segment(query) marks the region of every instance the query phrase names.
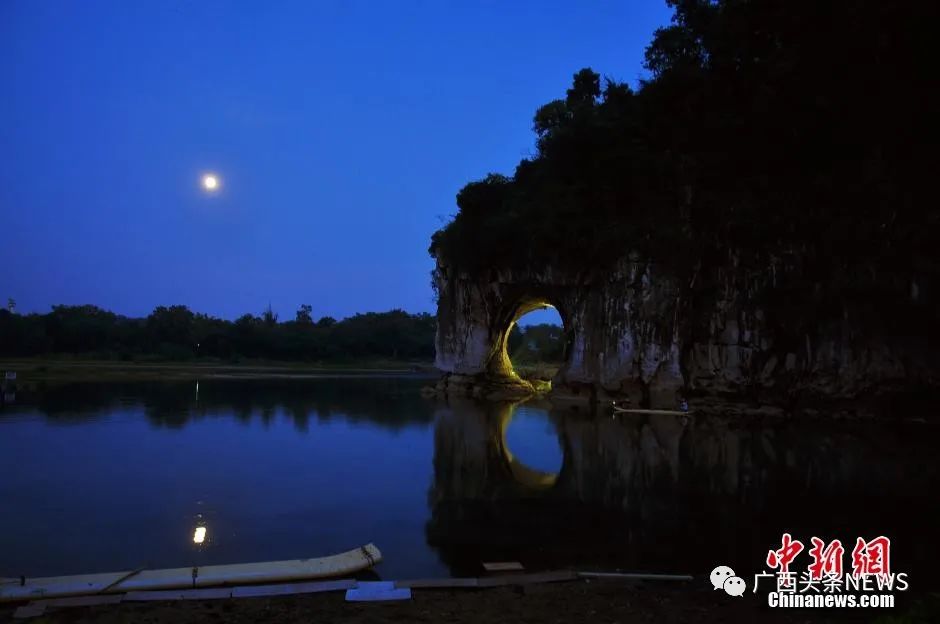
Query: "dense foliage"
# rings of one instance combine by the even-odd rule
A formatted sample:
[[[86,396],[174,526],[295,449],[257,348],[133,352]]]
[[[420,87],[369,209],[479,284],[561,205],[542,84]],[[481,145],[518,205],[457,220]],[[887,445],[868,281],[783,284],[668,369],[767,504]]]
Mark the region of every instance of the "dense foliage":
[[[493,174],[465,186],[456,197],[459,210],[453,221],[434,235],[430,251],[446,263],[479,273],[492,266],[602,266],[632,250],[684,270],[710,262],[726,262],[732,248],[738,261],[766,265],[767,259],[795,253],[822,282],[852,273],[874,262],[887,270],[905,272],[922,259],[935,257],[940,223],[934,201],[926,194],[931,159],[916,149],[927,140],[930,68],[928,51],[931,3],[897,3],[880,0],[668,0],[674,11],[672,24],[657,31],[645,54],[650,77],[635,90],[585,69],[577,73],[565,97],[542,106],[535,114],[536,156],[521,161],[511,177]]]
[[[435,320],[430,314],[411,314],[398,310],[382,313],[358,314],[340,321],[327,317],[313,321],[310,306],[302,306],[293,321],[279,322],[276,314],[269,308],[260,316],[246,314],[233,322],[195,313],[184,306],[157,307],[147,318],[127,318],[91,305],[77,306],[59,305],[47,314],[19,315],[0,309],[0,356],[26,356],[67,354],[106,358],[187,360],[201,357],[234,360],[244,357],[283,360],[334,361],[369,358],[381,359],[432,360],[434,353]]]
[[[525,326],[513,325],[512,329],[508,338],[507,351],[514,364],[543,363],[550,363],[559,364],[565,360],[565,346],[563,328],[558,325],[546,323]]]

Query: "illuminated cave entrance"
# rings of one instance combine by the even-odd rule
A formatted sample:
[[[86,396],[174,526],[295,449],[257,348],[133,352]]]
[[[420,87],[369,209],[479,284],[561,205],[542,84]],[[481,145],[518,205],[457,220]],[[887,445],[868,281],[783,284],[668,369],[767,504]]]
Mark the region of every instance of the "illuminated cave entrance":
[[[500,337],[495,356],[495,372],[521,378],[531,383],[536,390],[545,391],[551,389],[551,381],[564,362],[567,355],[567,343],[563,319],[559,312],[553,305],[542,299],[533,299],[521,303],[511,315],[508,324]]]

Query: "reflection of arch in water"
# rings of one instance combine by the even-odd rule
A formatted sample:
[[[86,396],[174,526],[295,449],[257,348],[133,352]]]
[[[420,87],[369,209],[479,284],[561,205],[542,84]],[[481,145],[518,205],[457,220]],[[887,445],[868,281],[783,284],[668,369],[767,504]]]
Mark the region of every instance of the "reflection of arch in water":
[[[925,526],[935,526],[940,519],[927,502],[940,483],[940,473],[928,429],[906,430],[875,423],[845,423],[779,420],[762,421],[715,416],[632,415],[598,418],[557,411],[550,413],[565,452],[561,468],[550,483],[513,468],[514,457],[505,444],[505,432],[517,407],[450,401],[435,412],[434,480],[429,493],[431,517],[426,527],[427,540],[455,573],[469,573],[482,557],[511,557],[534,565],[567,566],[583,557],[594,563],[608,560],[619,567],[669,572],[680,562],[692,572],[708,571],[715,552],[723,552],[729,561],[757,562],[785,529],[811,534],[866,534],[875,530],[926,539]],[[913,567],[924,564],[924,558],[907,553]],[[710,535],[710,546],[701,542]]]
[[[510,404],[500,413],[497,425],[499,433],[499,445],[504,459],[508,465],[509,471],[516,483],[525,488],[535,491],[542,491],[550,489],[557,483],[565,463],[564,443],[558,421],[552,418],[546,412],[546,421],[553,425],[561,457],[557,471],[546,471],[531,467],[514,455],[510,448],[507,436],[511,424],[519,412],[518,404]]]
[[[547,416],[558,435],[561,459],[557,472],[549,472],[527,465],[524,458],[514,454],[507,441],[506,433],[512,423],[518,404],[509,402],[477,402],[467,399],[452,398],[446,405],[439,405],[435,411],[435,445],[434,462],[435,478],[430,495],[432,506],[440,502],[469,499],[488,500],[547,497],[563,478],[567,468],[567,454],[558,416]]]

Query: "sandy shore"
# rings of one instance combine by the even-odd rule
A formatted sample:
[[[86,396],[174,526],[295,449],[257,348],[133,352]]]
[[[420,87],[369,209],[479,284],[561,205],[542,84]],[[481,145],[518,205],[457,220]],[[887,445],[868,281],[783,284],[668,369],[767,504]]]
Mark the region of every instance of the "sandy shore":
[[[725,594],[672,583],[629,584],[622,581],[595,580],[473,590],[415,590],[412,601],[377,603],[346,603],[342,592],[288,597],[152,603],[129,603],[55,611],[35,619],[17,621],[115,624],[133,622],[158,624],[202,622],[275,622],[283,624],[333,622],[356,624],[375,622],[403,623],[408,622],[483,622],[494,624],[590,622],[595,623],[734,623],[759,624],[826,622],[876,622],[881,618],[896,617],[909,610],[900,605],[898,609],[829,611],[808,609],[768,609],[756,595],[733,598]],[[7,607],[0,609],[0,620],[8,621],[14,610]],[[901,619],[884,619],[883,622],[921,622],[906,615]]]

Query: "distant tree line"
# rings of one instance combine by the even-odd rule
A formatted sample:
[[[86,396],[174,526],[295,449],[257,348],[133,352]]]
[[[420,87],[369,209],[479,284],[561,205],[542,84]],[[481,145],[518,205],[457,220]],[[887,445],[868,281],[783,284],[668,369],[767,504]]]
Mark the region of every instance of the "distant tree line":
[[[157,307],[147,318],[130,318],[90,305],[71,306],[57,305],[47,314],[18,314],[5,309],[0,311],[0,356],[33,356],[68,354],[87,357],[130,360],[135,359],[189,360],[196,358],[214,358],[228,360],[255,358],[282,360],[331,361],[366,358],[416,360],[432,360],[434,355],[435,318],[428,313],[412,314],[399,310],[380,313],[357,314],[339,321],[327,316],[314,321],[311,305],[301,306],[293,320],[281,322],[270,306],[259,316],[245,314],[233,322],[194,312],[182,305]]]
[[[514,325],[508,338],[507,351],[513,363],[517,364],[540,363],[560,364],[565,359],[565,346],[563,328],[558,325],[546,323],[524,326]]]
[[[242,358],[300,361],[341,362],[345,360],[377,359],[431,361],[434,357],[435,318],[427,313],[411,314],[401,310],[359,314],[340,320],[327,316],[314,320],[312,306],[304,304],[298,309],[293,320],[281,322],[270,306],[259,315],[245,314],[233,322],[194,312],[182,305],[157,307],[147,318],[129,318],[92,305],[69,306],[57,305],[47,314],[19,314],[0,308],[0,357],[67,355],[101,359],[182,361],[203,358],[237,361]],[[521,361],[556,361],[561,329],[550,324],[514,330],[510,342],[511,353]]]

